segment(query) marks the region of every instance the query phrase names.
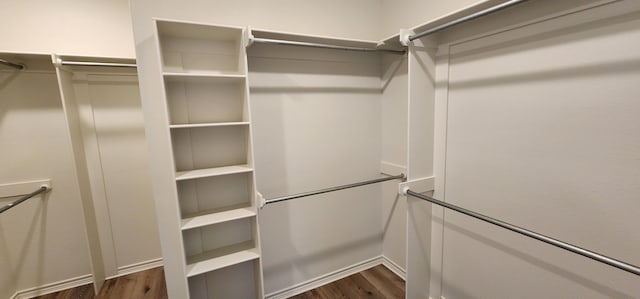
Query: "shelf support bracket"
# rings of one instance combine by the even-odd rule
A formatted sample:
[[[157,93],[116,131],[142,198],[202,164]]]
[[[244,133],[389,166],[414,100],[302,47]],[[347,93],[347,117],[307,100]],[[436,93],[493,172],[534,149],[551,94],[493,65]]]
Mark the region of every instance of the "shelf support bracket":
[[[412,180],[405,181],[398,184],[398,193],[404,196],[407,196],[407,190],[411,189],[412,191],[420,193],[429,191],[433,191],[435,186],[435,177],[431,176],[432,177],[425,177]]]

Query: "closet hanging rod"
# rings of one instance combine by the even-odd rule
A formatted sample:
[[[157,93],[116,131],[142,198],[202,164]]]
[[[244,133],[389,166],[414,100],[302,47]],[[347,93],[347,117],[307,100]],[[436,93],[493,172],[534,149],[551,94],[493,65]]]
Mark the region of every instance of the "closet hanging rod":
[[[290,195],[274,198],[266,199],[264,203],[266,204],[270,204],[288,200],[320,194],[342,190],[362,186],[397,179],[402,180],[406,179],[404,174],[400,174],[398,175],[392,176],[364,181],[359,182],[350,184],[331,187],[314,191],[307,192]]]
[[[70,61],[60,60],[59,63],[61,65],[65,65],[86,66],[91,66],[112,67],[128,67],[135,68],[138,66],[135,64],[125,63],[121,63],[99,62],[77,61]]]
[[[27,200],[39,194],[48,190],[49,190],[49,188],[45,186],[41,186],[40,188],[35,191],[24,196],[16,200],[11,202],[4,206],[0,208],[0,213],[2,213],[14,207]]]
[[[468,21],[490,14],[524,2],[528,0],[510,0],[477,12],[470,15],[459,18],[454,20],[432,28],[422,32],[409,36],[408,38],[409,42],[426,36],[449,28]]]
[[[12,62],[4,59],[0,58],[0,64],[2,64],[10,67],[15,68],[19,70],[21,70],[25,69],[25,65],[17,63]]]
[[[452,204],[438,200],[429,196],[414,192],[407,188],[406,194],[455,211],[466,215],[495,225],[503,228],[563,249],[583,256],[608,265],[628,272],[640,276],[640,268],[636,266],[594,252],[553,238],[510,224],[506,222],[492,218],[476,212],[468,210]]]
[[[376,48],[350,47],[351,46],[342,46],[326,44],[305,42],[283,40],[262,38],[257,38],[253,37],[255,38],[251,38],[251,41],[257,43],[263,43],[283,45],[298,46],[316,48],[321,48],[352,51],[377,52],[385,52],[397,54],[403,54],[407,52],[403,50],[380,49]]]

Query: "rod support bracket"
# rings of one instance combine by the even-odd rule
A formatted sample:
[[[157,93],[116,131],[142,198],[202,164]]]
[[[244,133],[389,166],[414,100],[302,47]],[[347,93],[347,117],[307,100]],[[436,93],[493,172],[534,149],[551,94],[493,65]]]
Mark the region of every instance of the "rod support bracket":
[[[431,176],[432,177],[426,177],[418,178],[410,180],[407,180],[398,184],[398,193],[404,196],[406,196],[409,189],[413,190],[412,191],[420,193],[434,190],[435,184],[435,177]]]
[[[400,43],[404,46],[409,46],[411,42],[409,39],[409,37],[415,34],[413,30],[405,29],[401,29],[399,35]]]
[[[262,209],[266,204],[266,200],[263,195],[259,192],[256,192],[256,199],[258,200],[259,208]]]
[[[405,185],[406,186],[401,186],[399,189],[401,195],[406,196],[407,196],[408,189],[409,190],[410,190],[409,186]]]
[[[252,33],[251,27],[247,26],[244,31],[245,47],[247,47],[251,46],[254,42],[255,37],[254,36]]]
[[[52,62],[54,66],[58,67],[62,67],[62,60],[58,55],[54,54],[50,57],[52,57]]]

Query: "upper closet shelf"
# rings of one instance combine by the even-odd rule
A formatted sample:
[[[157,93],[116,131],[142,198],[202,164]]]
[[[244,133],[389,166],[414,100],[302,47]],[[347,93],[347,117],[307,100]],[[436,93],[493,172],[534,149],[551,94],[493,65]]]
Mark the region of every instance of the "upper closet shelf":
[[[0,52],[0,59],[4,59],[17,64],[26,66],[26,69],[32,71],[55,71],[55,69],[51,62],[51,54],[27,54],[8,52]],[[21,71],[16,68],[0,64],[0,72],[6,71],[10,72],[14,72]],[[25,67],[21,70],[24,71]]]
[[[318,48],[359,52],[384,52],[398,54],[405,54],[406,52],[403,46],[399,45],[389,45],[380,42],[368,40],[348,39],[336,37],[323,36],[274,31],[270,30],[252,29],[249,38],[249,44],[261,43],[303,47],[314,48]]]
[[[225,175],[241,173],[250,172],[254,170],[248,166],[250,165],[234,165],[230,166],[200,169],[176,172],[176,177],[175,175],[177,181],[209,177]]]
[[[287,32],[268,30],[251,28],[251,35],[256,38],[260,38],[292,41],[301,42],[314,43],[329,44],[339,46],[364,48],[374,48],[380,44],[376,41],[366,40],[348,39],[335,37],[301,34]]]

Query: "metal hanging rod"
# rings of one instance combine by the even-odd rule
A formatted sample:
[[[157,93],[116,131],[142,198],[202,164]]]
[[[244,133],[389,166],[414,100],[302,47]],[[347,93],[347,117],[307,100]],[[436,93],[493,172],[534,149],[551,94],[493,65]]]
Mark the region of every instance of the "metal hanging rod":
[[[91,66],[112,67],[125,67],[136,68],[137,66],[136,64],[124,63],[118,63],[98,62],[76,61],[70,61],[60,60],[57,62],[61,65],[65,65],[86,66]]]
[[[386,52],[398,54],[403,54],[407,51],[401,50],[382,49],[374,48],[353,47],[347,46],[342,46],[326,44],[305,42],[283,40],[262,38],[251,38],[251,41],[257,43],[264,43],[284,45],[298,46],[316,48],[321,48],[352,51],[377,52]]]
[[[462,23],[484,16],[507,8],[526,1],[528,0],[511,0],[488,8],[478,12],[472,14],[443,24],[432,28],[414,35],[408,36],[409,42],[426,36],[449,28]]]
[[[4,59],[0,58],[0,64],[5,65],[10,67],[15,68],[19,70],[22,70],[26,68],[25,65],[17,63],[12,62]]]
[[[288,200],[320,194],[341,190],[362,186],[377,183],[386,181],[399,179],[401,180],[405,179],[405,174],[399,174],[399,175],[369,180],[350,184],[338,186],[307,192],[290,195],[269,199],[265,199],[265,204],[270,204]]]
[[[49,188],[45,186],[41,187],[35,191],[24,196],[16,200],[11,202],[4,206],[0,208],[0,213],[2,213],[16,206],[30,198],[34,197],[35,196],[48,190],[49,190]]]
[[[605,256],[583,248],[555,239],[493,218],[463,208],[452,204],[441,201],[426,195],[407,190],[406,194],[455,211],[495,225],[520,234],[546,243],[591,259],[631,273],[640,276],[640,268],[634,265],[629,264],[613,258]]]

